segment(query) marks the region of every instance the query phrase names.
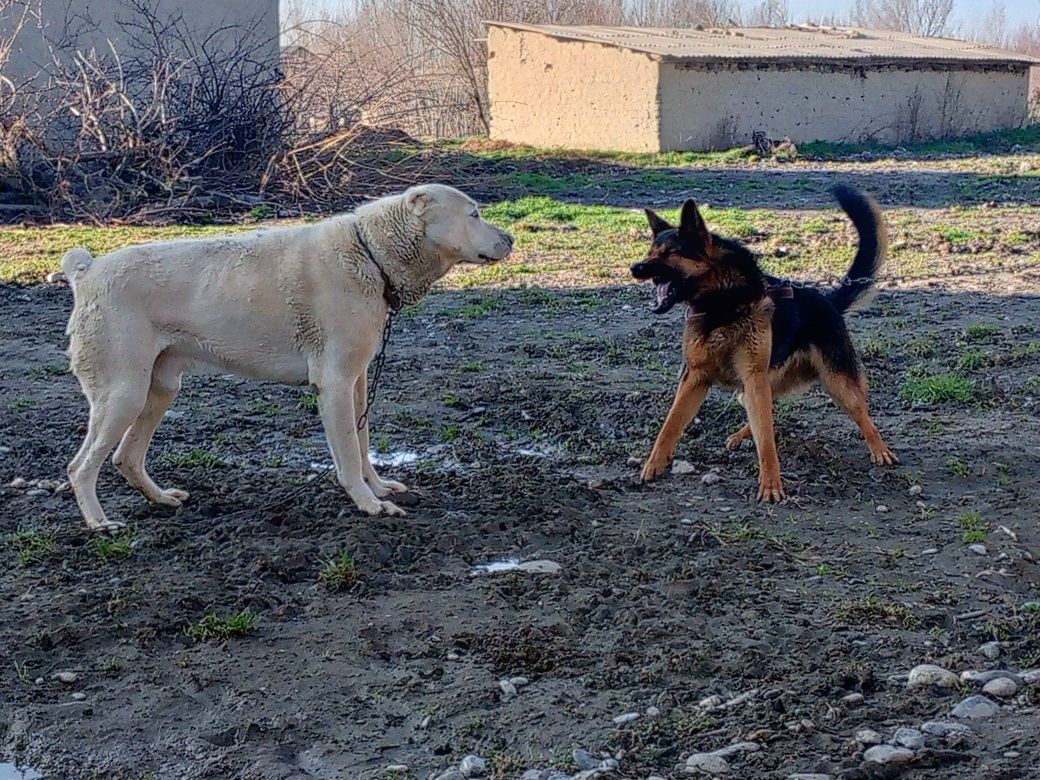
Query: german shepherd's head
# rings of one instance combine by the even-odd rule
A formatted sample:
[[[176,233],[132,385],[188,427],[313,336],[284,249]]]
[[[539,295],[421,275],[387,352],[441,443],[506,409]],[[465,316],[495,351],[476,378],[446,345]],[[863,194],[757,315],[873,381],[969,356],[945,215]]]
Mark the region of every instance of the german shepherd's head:
[[[656,295],[652,311],[658,314],[666,313],[681,301],[691,302],[702,294],[727,288],[761,285],[761,274],[752,254],[737,242],[719,237],[709,230],[693,199],[686,201],[682,207],[679,227],[674,227],[652,210],[645,210],[653,235],[653,241],[646,259],[631,266],[633,277],[641,280],[652,279],[655,285]]]

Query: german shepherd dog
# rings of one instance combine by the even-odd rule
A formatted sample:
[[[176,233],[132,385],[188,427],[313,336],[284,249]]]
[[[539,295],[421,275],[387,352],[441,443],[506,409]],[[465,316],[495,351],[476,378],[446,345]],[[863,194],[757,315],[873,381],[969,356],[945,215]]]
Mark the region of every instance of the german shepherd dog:
[[[726,447],[737,450],[743,440],[752,436],[757,447],[760,472],[758,499],[772,502],[785,499],[774,434],[773,398],[805,388],[819,379],[836,403],[858,424],[874,463],[890,465],[898,462],[869,415],[866,380],[842,315],[867,301],[886,254],[887,237],[882,217],[874,201],[851,187],[839,186],[832,191],[859,233],[859,247],[843,284],[826,294],[763,273],[753,254],[739,243],[711,233],[693,200],[685,201],[679,226],[675,228],[651,210],[645,210],[654,236],[647,258],[631,267],[634,278],[653,281],[657,292],[653,312],[662,315],[682,301],[688,305],[683,342],[685,364],[673,403],[640,476],[645,483],[660,477],[669,467],[678,440],[698,411],[713,383],[738,390],[737,398],[746,409],[748,423],[726,440]]]

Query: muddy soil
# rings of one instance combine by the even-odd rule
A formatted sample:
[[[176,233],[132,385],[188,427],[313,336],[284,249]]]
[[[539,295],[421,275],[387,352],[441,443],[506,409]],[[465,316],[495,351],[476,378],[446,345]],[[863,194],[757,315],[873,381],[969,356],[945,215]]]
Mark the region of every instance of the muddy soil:
[[[890,290],[850,321],[872,379],[874,417],[903,464],[874,468],[851,422],[817,391],[778,406],[779,449],[791,499],[776,508],[754,504],[754,451],[727,452],[722,440],[743,421],[731,396],[715,392],[677,450],[693,471],[641,488],[632,459],[644,457],[670,402],[678,368],[681,313],[655,319],[644,287],[511,291],[493,312],[473,311],[480,292],[439,292],[398,324],[373,418],[374,444],[408,462],[381,471],[410,485],[406,518],[365,518],[330,481],[306,481],[328,461],[318,420],[302,390],[216,377],[191,379],[156,437],[151,469],[161,483],[191,490],[192,500],[178,511],[150,506],[108,465],[99,484],[103,504],[135,529],[130,556],[105,558],[86,532],[69,492],[0,487],[0,761],[16,760],[53,778],[382,778],[391,764],[406,764],[412,778],[429,778],[471,752],[486,757],[499,778],[516,778],[531,767],[569,767],[574,747],[619,758],[622,778],[681,777],[686,756],[752,738],[762,749],[732,760],[734,778],[785,778],[796,771],[865,778],[853,734],[945,718],[969,689],[906,691],[905,675],[916,663],[935,662],[953,670],[1040,667],[1040,616],[1027,605],[1040,600],[1040,421],[1040,277],[1018,276]],[[87,410],[63,358],[67,287],[0,288],[0,480],[59,480],[81,437]],[[1040,689],[1034,687],[1006,702],[959,746],[923,751],[903,773],[913,778],[1040,778]],[[973,399],[925,406],[902,400],[900,387],[923,371],[970,376]],[[260,616],[250,633],[224,641],[193,641],[185,630],[211,611],[225,617],[248,607]],[[336,593],[318,583],[319,561],[342,551],[353,555],[361,581]],[[509,557],[558,562],[561,572],[473,574],[475,566]],[[706,713],[697,703],[714,694],[726,700],[751,692],[738,705]],[[528,677],[515,696],[503,696],[498,680]],[[1002,645],[997,660],[980,656],[978,646],[995,639]],[[54,543],[31,551],[24,540],[50,534]],[[51,677],[62,670],[76,673],[71,685]],[[630,724],[612,722],[625,713],[645,713]],[[986,550],[971,552],[968,533]]]

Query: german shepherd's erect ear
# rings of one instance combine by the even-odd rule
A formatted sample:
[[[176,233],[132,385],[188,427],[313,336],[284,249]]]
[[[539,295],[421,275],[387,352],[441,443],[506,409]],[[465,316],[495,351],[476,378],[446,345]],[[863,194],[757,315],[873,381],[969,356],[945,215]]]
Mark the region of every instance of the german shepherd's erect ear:
[[[643,209],[646,215],[653,235],[655,237],[666,231],[674,229],[667,221],[662,218],[651,209]]]
[[[682,236],[688,240],[693,241],[702,246],[706,245],[710,242],[711,234],[694,200],[688,198],[682,207],[679,231]]]

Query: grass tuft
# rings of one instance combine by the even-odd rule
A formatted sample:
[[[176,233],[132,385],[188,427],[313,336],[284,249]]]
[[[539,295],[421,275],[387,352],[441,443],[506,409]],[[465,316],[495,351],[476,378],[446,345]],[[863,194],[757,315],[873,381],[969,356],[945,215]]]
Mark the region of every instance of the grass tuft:
[[[133,551],[132,545],[136,538],[136,532],[132,529],[128,529],[114,536],[102,535],[96,535],[92,537],[88,545],[92,553],[104,562],[124,560],[130,557]]]
[[[903,399],[911,402],[931,404],[955,402],[960,403],[968,403],[974,399],[974,391],[970,382],[963,377],[953,374],[942,374],[929,376],[918,376],[907,379],[900,387],[900,395]]]
[[[40,531],[24,529],[16,531],[8,535],[6,539],[8,545],[14,548],[18,565],[23,567],[38,561],[56,549],[56,534],[52,531]]]
[[[360,580],[356,565],[351,555],[345,551],[341,551],[337,556],[324,559],[320,564],[318,579],[319,583],[332,592],[338,592],[354,585]]]
[[[223,619],[215,613],[209,613],[196,623],[188,625],[185,630],[186,635],[197,642],[215,640],[224,640],[244,636],[253,630],[259,618],[255,612],[247,608],[236,614]]]

